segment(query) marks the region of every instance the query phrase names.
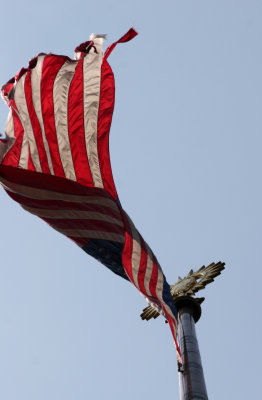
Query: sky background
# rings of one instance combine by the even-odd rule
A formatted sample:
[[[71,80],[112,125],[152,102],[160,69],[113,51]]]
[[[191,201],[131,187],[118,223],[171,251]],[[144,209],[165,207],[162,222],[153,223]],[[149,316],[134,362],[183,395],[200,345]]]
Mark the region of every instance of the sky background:
[[[88,39],[92,32],[109,34],[104,48],[120,37],[133,25],[140,34],[130,42],[118,46],[109,58],[116,79],[116,103],[111,130],[110,149],[113,174],[121,203],[157,256],[169,283],[174,283],[178,276],[185,276],[189,271],[219,260],[226,262],[226,270],[200,294],[207,298],[202,306],[202,316],[196,327],[209,397],[213,400],[258,399],[261,392],[261,349],[262,211],[261,157],[262,63],[261,39],[262,2],[253,0],[187,0],[79,1],[48,0],[44,2],[15,0],[11,2],[1,2],[0,81],[2,85],[27,64],[29,59],[40,52],[52,52],[73,57],[75,46]],[[0,398],[7,400],[79,400],[179,398],[175,348],[170,331],[163,318],[148,322],[141,321],[139,316],[146,303],[133,286],[112,273],[42,221],[24,211],[1,190],[0,199]],[[0,131],[4,131],[8,109],[2,101],[0,105]]]

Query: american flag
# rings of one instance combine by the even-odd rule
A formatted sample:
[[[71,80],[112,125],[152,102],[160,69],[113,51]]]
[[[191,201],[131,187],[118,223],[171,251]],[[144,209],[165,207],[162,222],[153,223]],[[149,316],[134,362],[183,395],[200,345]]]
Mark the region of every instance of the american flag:
[[[176,344],[177,313],[170,292],[170,288],[155,255],[139,233],[131,220],[123,209],[118,198],[113,179],[109,155],[109,134],[113,111],[115,90],[113,73],[106,59],[117,44],[126,42],[136,37],[137,33],[132,27],[122,38],[110,45],[104,54],[102,50],[104,35],[91,35],[90,40],[77,46],[74,59],[65,56],[41,53],[29,62],[28,68],[22,68],[19,73],[2,87],[2,96],[10,108],[4,136],[0,143],[0,182],[10,197],[17,202],[27,211],[41,218],[52,227],[72,240],[86,252],[98,260],[115,273],[132,282],[142,295],[163,314],[168,321]]]

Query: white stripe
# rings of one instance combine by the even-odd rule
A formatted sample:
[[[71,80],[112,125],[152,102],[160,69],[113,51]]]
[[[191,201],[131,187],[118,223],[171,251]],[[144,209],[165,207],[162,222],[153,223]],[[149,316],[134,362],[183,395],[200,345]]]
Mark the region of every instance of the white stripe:
[[[133,238],[132,264],[132,274],[135,286],[141,291],[138,282],[138,275],[140,266],[141,254],[141,244],[139,234],[134,225],[131,219],[126,215],[131,229],[131,233]],[[150,281],[152,276],[153,268],[153,255],[151,250],[149,246],[144,241],[147,255],[147,265],[144,279],[144,283],[146,294],[142,293],[150,304],[152,303],[152,299],[147,299],[146,295],[147,296],[153,298],[149,288]],[[157,272],[156,298],[165,308],[170,317],[171,317],[174,321],[175,317],[170,307],[165,303],[163,299],[163,295],[164,277],[160,266],[156,260]],[[160,314],[162,312],[159,310]],[[158,305],[155,306],[158,308]]]
[[[20,152],[20,156],[18,166],[20,168],[27,169],[28,167],[29,146],[28,142],[28,138],[21,120],[20,113],[15,109],[14,109],[22,125],[24,133],[23,134],[23,138]]]
[[[79,195],[73,195],[66,193],[61,193],[42,189],[34,188],[18,184],[11,182],[0,176],[0,181],[3,187],[7,190],[18,194],[25,197],[38,200],[55,200],[72,202],[81,203],[93,204],[108,207],[118,212],[119,211],[118,207],[114,201],[103,197],[98,195],[97,196]]]
[[[71,82],[73,78],[77,64],[76,62],[70,61],[66,61],[60,69],[55,79],[53,90],[54,108],[54,115],[57,139],[60,156],[62,164],[65,174],[66,178],[76,181],[76,177],[73,163],[71,149],[68,132],[68,96]]]
[[[7,120],[5,130],[6,137],[4,142],[0,142],[0,164],[7,153],[13,145],[15,141],[14,128],[14,124],[12,110],[10,109]]]
[[[162,303],[167,307],[170,309],[163,300],[163,296],[162,298],[163,292],[163,285],[164,281],[162,272],[158,269],[157,268],[158,272],[156,288],[156,295],[157,297],[160,301]],[[172,312],[171,313],[172,315]]]
[[[90,36],[90,40],[93,41],[95,40],[93,39],[101,38],[105,39],[107,38],[107,34],[100,34],[92,33]]]
[[[28,165],[28,145],[29,143],[31,157],[35,168],[37,172],[42,172],[38,151],[30,119],[27,106],[25,95],[25,81],[27,74],[24,74],[17,83],[15,90],[14,98],[17,108],[20,120],[22,124],[24,130],[24,134],[21,155],[19,165],[19,167],[26,168]]]
[[[27,169],[28,169],[29,151],[29,147],[27,135],[26,136],[25,132],[24,132],[22,144],[20,154],[20,159],[19,161],[18,168]]]
[[[163,299],[163,293],[164,279],[163,274],[161,270],[159,265],[157,265],[158,267],[158,276],[156,288],[156,293],[157,297],[164,306],[167,312],[172,319],[176,318],[175,317],[170,307]]]
[[[49,224],[51,227],[60,233],[64,234],[64,235],[76,238],[78,237],[80,238],[101,239],[124,243],[125,239],[125,236],[120,234],[108,232],[94,230],[74,229],[62,229],[57,227],[52,224]]]
[[[140,265],[141,257],[141,246],[138,235],[136,236],[138,237],[134,238],[135,232],[132,232],[133,240],[132,261],[131,259],[132,265],[132,274],[135,286],[140,290],[138,280],[139,269]]]
[[[52,164],[51,157],[48,144],[46,137],[43,120],[42,114],[41,99],[41,85],[42,71],[43,63],[45,56],[46,55],[40,55],[42,56],[38,56],[36,66],[32,69],[31,74],[32,99],[34,108],[40,125],[42,134],[43,142],[47,157],[48,163],[49,168],[52,175],[54,175],[53,165]]]
[[[110,216],[102,213],[90,211],[74,210],[58,210],[42,209],[30,207],[23,205],[22,206],[25,210],[31,213],[40,217],[48,218],[61,219],[78,219],[97,220],[109,222],[123,227],[123,223],[119,214],[119,219]]]
[[[176,338],[177,336],[177,322],[174,322],[173,318],[172,321],[174,330],[174,334]],[[179,353],[177,353],[178,355],[179,357]]]
[[[146,292],[148,296],[151,296],[151,294],[149,286],[153,270],[153,257],[152,252],[148,245],[146,243],[147,261],[147,266],[145,275],[144,280],[144,284]]]
[[[134,283],[138,290],[140,290],[138,281],[138,277],[140,265],[141,257],[141,244],[139,234],[132,221],[126,213],[130,227],[133,240],[132,243],[133,243],[132,250],[131,262],[132,268],[132,275],[134,282]]]
[[[92,176],[95,188],[96,187],[104,188],[103,184],[98,157],[97,144],[97,123],[99,107],[101,74],[102,50],[103,38],[94,38],[94,44],[98,53],[97,55],[92,47],[90,51],[84,58],[83,66],[84,84],[84,118],[85,136],[87,155]]]

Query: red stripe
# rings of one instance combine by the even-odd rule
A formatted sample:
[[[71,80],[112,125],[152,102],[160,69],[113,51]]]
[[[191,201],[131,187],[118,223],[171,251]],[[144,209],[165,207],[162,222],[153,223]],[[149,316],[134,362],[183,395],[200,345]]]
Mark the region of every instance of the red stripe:
[[[112,118],[114,107],[115,89],[114,80],[114,76],[110,66],[105,60],[102,64],[101,75],[100,102],[99,108],[97,129],[98,143],[98,154],[101,173],[103,181],[104,187],[116,200],[117,194],[113,178],[110,160],[109,151],[109,134]]]
[[[92,177],[87,156],[84,125],[83,82],[83,59],[80,59],[76,68],[74,76],[71,82],[68,99],[68,130],[71,149],[73,162],[77,180],[80,183],[86,186],[94,186]]]
[[[144,295],[148,296],[148,294],[146,292],[144,284],[144,280],[147,267],[147,252],[144,250],[145,246],[143,238],[142,238],[140,234],[141,252],[141,256],[139,269],[138,276],[138,281],[139,287],[141,291]]]
[[[164,310],[166,317],[169,323],[178,353],[181,359],[180,350],[176,340],[176,333],[174,329],[174,323],[176,327],[176,321],[173,315],[168,314],[164,306],[158,297],[157,299],[156,290],[158,274],[158,268],[155,256],[153,254],[153,269],[151,278],[149,286],[151,294],[150,299],[158,305]],[[134,283],[132,276],[132,263],[131,265],[133,240],[131,234],[131,229],[128,222],[127,218],[123,211],[122,215],[125,226],[126,231],[125,236],[125,243],[122,255],[122,263],[124,267],[125,271],[132,283]],[[141,244],[141,254],[140,267],[138,277],[139,288],[142,293],[146,295],[145,290],[143,279],[145,274],[145,270],[146,258],[147,254],[145,250],[145,244],[142,238],[140,236]]]
[[[156,291],[157,282],[158,276],[158,268],[153,256],[153,268],[151,277],[149,285],[149,289],[153,297],[157,298]]]
[[[132,259],[133,243],[133,239],[131,233],[131,229],[127,218],[123,211],[122,215],[125,228],[125,241],[124,248],[122,254],[122,263],[126,273],[130,281],[134,284],[133,276],[132,271]]]
[[[62,164],[59,151],[55,126],[54,114],[53,93],[53,87],[56,76],[62,66],[68,58],[63,56],[57,56],[48,55],[44,59],[42,70],[41,89],[41,98],[42,112],[45,131],[46,136],[50,151],[51,158],[55,175],[62,177],[65,177],[65,175]]]
[[[41,218],[50,225],[57,228],[62,229],[86,229],[96,231],[102,231],[110,233],[118,233],[123,235],[124,233],[123,228],[118,225],[108,222],[99,220],[81,219],[61,219],[49,218],[43,217],[45,218]]]
[[[165,315],[167,319],[173,336],[175,343],[175,344],[179,357],[178,357],[180,362],[182,362],[182,358],[180,349],[176,339],[176,333],[174,329],[173,322],[176,327],[177,325],[176,320],[168,314],[164,306],[163,305],[163,309],[165,313]]]
[[[36,171],[31,155],[29,143],[28,145],[28,154],[29,152],[28,159],[28,170],[35,171]]]
[[[33,103],[32,97],[31,76],[31,71],[29,71],[26,76],[24,88],[28,111],[33,131],[38,152],[41,166],[43,172],[46,173],[50,174],[50,170],[48,165],[48,161],[46,153],[44,146],[41,128],[34,108]]]
[[[117,41],[113,43],[107,48],[105,53],[104,57],[106,60],[111,53],[118,43],[122,43],[127,42],[131,40],[138,34],[134,29],[133,27],[131,28],[130,28],[128,32],[124,35]]]
[[[70,239],[78,245],[78,246],[83,247],[89,243],[92,239],[88,238],[77,238],[68,236],[66,236]]]
[[[3,166],[1,163],[0,168],[0,175],[11,182],[35,188],[58,192],[61,193],[67,193],[77,195],[84,195],[99,196],[108,199],[114,200],[104,189],[100,188],[90,188],[73,181],[59,177],[54,176],[46,174],[20,169],[13,168],[12,166]]]
[[[11,198],[20,204],[28,207],[32,207],[41,209],[60,210],[69,210],[67,211],[73,210],[86,211],[99,212],[106,215],[113,217],[119,220],[119,214],[113,210],[104,206],[94,204],[80,203],[70,202],[66,202],[54,200],[37,200],[28,198],[7,190],[6,191]]]
[[[125,235],[125,242],[124,249],[122,255],[122,263],[126,273],[130,281],[134,284],[134,281],[132,271],[132,256],[133,244],[133,240],[131,236],[126,232]]]

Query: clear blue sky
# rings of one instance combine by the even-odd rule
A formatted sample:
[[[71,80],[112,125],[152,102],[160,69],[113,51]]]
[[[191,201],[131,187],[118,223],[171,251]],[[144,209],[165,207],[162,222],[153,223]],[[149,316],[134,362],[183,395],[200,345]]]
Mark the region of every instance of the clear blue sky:
[[[140,35],[131,42],[119,46],[109,58],[116,80],[116,102],[110,141],[112,167],[117,188],[122,204],[156,254],[171,284],[190,270],[215,261],[226,261],[226,271],[202,293],[206,298],[197,330],[209,397],[213,400],[258,399],[261,392],[261,338],[262,222],[261,156],[262,64],[262,2],[253,0],[188,0],[136,1],[75,1],[47,0],[43,2],[15,1],[1,3],[1,57],[0,80],[3,85],[38,52],[50,52],[73,56],[74,48],[93,32],[108,33],[107,45],[117,39],[134,24]],[[144,323],[138,317],[146,302],[131,285],[113,274],[43,222],[24,211],[0,190],[0,241],[0,398],[7,400],[79,400],[179,398],[175,351],[171,334],[163,319]],[[8,110],[3,101],[0,105],[0,131],[4,130]]]

